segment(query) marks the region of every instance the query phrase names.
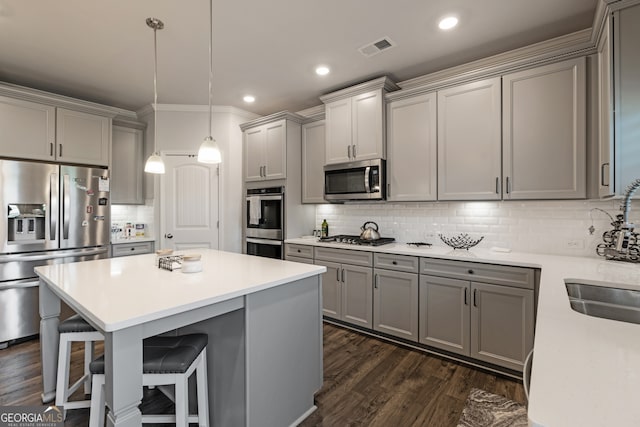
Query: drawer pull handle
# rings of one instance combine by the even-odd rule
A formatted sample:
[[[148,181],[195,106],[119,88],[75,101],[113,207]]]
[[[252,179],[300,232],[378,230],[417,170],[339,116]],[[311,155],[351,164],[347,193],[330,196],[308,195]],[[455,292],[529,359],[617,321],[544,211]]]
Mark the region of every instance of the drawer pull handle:
[[[474,271],[471,269],[469,269],[468,272],[468,274],[474,274]]]
[[[131,251],[134,251],[135,249],[135,247],[130,248]]]
[[[474,289],[473,294],[473,303],[474,307],[477,307],[477,289]]]
[[[393,260],[395,261],[392,261],[393,266],[394,265],[397,265],[397,261]]]
[[[297,252],[299,253],[302,251],[299,249],[297,249]]]
[[[464,305],[468,305],[468,290],[466,287],[464,290]]]

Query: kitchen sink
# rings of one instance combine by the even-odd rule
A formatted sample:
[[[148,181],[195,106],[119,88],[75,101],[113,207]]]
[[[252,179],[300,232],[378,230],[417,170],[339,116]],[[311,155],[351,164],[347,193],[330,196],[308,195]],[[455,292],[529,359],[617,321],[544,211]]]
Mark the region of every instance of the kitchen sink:
[[[607,287],[580,283],[570,282],[565,284],[569,298],[570,305],[573,310],[590,316],[631,323],[640,324],[640,291],[611,287]]]

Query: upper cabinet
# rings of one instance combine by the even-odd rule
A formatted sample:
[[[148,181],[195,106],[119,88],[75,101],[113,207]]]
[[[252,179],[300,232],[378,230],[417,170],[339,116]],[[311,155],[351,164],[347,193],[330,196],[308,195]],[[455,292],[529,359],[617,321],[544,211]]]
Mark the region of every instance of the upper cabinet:
[[[378,79],[323,96],[319,98],[325,103],[326,125],[326,153],[325,164],[332,164],[373,159],[385,158],[385,121],[384,94],[388,91],[398,88],[388,78],[383,77]]]
[[[113,126],[112,139],[111,193],[111,204],[144,204],[143,191],[143,152],[144,138],[142,129],[122,126]]]
[[[437,98],[435,93],[430,93],[403,99],[393,100],[387,104],[387,201],[432,201],[437,199]]]
[[[500,78],[494,78],[448,88],[438,92],[438,200],[499,200],[501,196],[501,123]]]
[[[503,199],[573,199],[586,197],[586,70],[585,57],[539,67],[503,76]]]
[[[70,110],[8,97],[0,96],[0,127],[3,131],[3,136],[0,141],[0,155],[19,158],[103,166],[108,166],[111,137],[111,119],[108,117]]]
[[[613,123],[613,98],[612,59],[613,47],[610,32],[612,16],[606,21],[598,47],[598,88],[599,102],[598,106],[599,122],[598,173],[598,193],[599,197],[606,197],[613,196],[617,189],[615,171],[615,161]]]
[[[321,120],[302,124],[302,203],[325,203],[324,196],[324,172],[323,168],[325,156],[325,120]]]
[[[300,146],[300,124],[304,118],[300,116],[286,112],[282,112],[246,123],[240,126],[244,133],[244,174],[246,182],[282,179],[287,178],[287,147],[292,144]],[[295,159],[294,167],[299,167],[299,159]]]

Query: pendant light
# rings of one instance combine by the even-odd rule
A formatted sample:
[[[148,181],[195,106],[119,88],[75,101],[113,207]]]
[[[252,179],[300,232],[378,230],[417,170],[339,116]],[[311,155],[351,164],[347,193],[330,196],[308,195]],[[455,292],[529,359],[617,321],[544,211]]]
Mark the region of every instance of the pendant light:
[[[212,25],[212,0],[210,0],[210,9],[209,13],[210,23],[209,52],[209,136],[206,137],[200,146],[198,152],[198,162],[204,163],[215,164],[221,163],[221,152],[216,142],[212,136],[212,80],[213,76],[212,63],[213,63],[212,56],[212,40],[213,36]]]
[[[148,173],[159,174],[165,174],[165,166],[160,154],[157,150],[157,30],[160,30],[164,28],[163,22],[155,18],[146,18],[146,25],[154,30],[154,152],[147,160],[145,166],[144,171]]]

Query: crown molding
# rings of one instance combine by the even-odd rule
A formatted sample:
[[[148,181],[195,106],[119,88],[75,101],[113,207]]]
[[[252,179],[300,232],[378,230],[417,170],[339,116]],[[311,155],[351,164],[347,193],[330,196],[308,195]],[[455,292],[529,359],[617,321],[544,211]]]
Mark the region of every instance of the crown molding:
[[[305,121],[305,117],[298,114],[286,111],[282,111],[270,115],[257,118],[248,122],[243,123],[239,125],[242,131],[251,128],[264,124],[270,123],[279,120],[285,119],[296,123],[301,124]]]
[[[325,104],[320,104],[320,105],[296,112],[296,114],[300,115],[305,117],[305,123],[325,119]]]
[[[112,118],[119,116],[131,118],[135,118],[135,113],[131,111],[92,102],[52,93],[4,82],[0,82],[0,95],[31,102],[49,105],[61,108],[67,108],[76,111],[84,112]]]
[[[619,10],[640,4],[640,0],[603,0],[609,7],[610,12],[618,11]]]
[[[185,112],[208,113],[209,109],[208,105],[171,104],[157,104],[157,111],[170,112]],[[236,107],[230,106],[224,106],[212,105],[212,113],[222,113],[233,114],[249,120],[259,117],[258,115]],[[153,104],[149,104],[134,112],[139,117],[154,113],[154,108]]]
[[[389,77],[384,76],[379,78],[358,84],[320,96],[320,100],[325,104],[329,102],[354,96],[374,90],[383,90],[388,92],[396,90],[399,88]]]

